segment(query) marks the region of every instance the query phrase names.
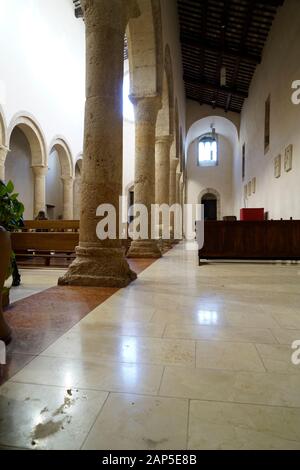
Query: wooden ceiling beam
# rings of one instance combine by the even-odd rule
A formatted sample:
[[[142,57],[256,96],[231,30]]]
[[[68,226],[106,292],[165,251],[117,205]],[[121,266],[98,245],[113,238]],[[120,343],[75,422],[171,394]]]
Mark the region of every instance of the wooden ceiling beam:
[[[202,49],[219,54],[219,53],[223,52],[224,56],[226,56],[238,59],[252,63],[256,65],[261,64],[261,55],[249,53],[246,49],[238,51],[231,48],[225,43],[224,46],[223,51],[220,50],[220,46],[214,44],[209,40],[202,37],[193,36],[184,34],[182,34],[180,38],[183,46],[187,46]]]
[[[230,93],[243,99],[244,99],[248,97],[248,93],[231,87],[223,87],[217,84],[213,84],[209,82],[207,82],[203,80],[198,80],[194,78],[184,75],[183,79],[186,84],[190,84],[201,88],[205,88],[207,89],[215,92],[215,91],[223,93]]]

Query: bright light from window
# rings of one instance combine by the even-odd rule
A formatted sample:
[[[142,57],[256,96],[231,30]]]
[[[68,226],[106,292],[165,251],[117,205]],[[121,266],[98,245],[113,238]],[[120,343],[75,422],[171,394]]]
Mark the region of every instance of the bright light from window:
[[[198,161],[200,165],[216,165],[217,163],[217,142],[214,138],[208,137],[203,137],[203,138],[199,140],[198,149]]]
[[[130,121],[134,121],[134,108],[129,98],[130,90],[129,72],[124,75],[123,84],[123,115],[124,119],[126,119]]]

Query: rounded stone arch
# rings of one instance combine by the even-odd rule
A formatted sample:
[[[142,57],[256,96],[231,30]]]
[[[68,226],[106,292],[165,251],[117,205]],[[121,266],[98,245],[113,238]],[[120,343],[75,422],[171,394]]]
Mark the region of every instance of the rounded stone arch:
[[[162,28],[160,0],[137,0],[138,5],[140,12],[140,16],[130,19],[127,25],[126,33],[128,48],[129,71],[130,81],[130,94],[136,96],[142,96],[161,95],[162,90],[163,72]]]
[[[220,220],[221,218],[221,200],[220,193],[216,190],[212,188],[205,188],[199,193],[198,198],[198,204],[201,204],[202,202],[202,198],[206,195],[211,194],[215,196],[217,203],[217,220]]]
[[[0,150],[2,146],[3,147],[6,148],[8,147],[7,136],[7,126],[6,121],[2,107],[0,106]]]
[[[49,147],[49,155],[54,148],[57,152],[61,167],[61,174],[62,178],[73,178],[73,160],[71,152],[69,146],[64,138],[60,136],[56,136],[52,141]]]
[[[46,143],[44,135],[38,123],[34,117],[28,113],[20,112],[15,115],[12,119],[9,126],[8,130],[7,139],[8,147],[13,130],[18,127],[24,134],[29,144],[31,152],[31,162],[32,166],[45,167],[47,166],[47,160]]]
[[[75,220],[79,220],[80,218],[80,212],[81,190],[81,179],[82,173],[83,155],[79,154],[76,159],[74,167],[74,176],[73,197],[73,216]]]
[[[76,179],[76,176],[81,176],[82,171],[83,159],[83,155],[81,152],[77,157],[75,161],[74,170],[74,176]]]

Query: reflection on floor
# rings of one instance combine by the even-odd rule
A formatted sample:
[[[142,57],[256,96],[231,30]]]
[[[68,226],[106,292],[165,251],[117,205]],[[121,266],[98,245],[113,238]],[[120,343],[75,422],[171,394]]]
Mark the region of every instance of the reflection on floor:
[[[97,289],[75,291],[71,288],[54,288],[30,298],[21,302],[26,321],[16,303],[7,314],[15,328],[31,329],[26,322],[31,314],[34,319],[35,332],[30,341],[14,341],[13,354],[27,356],[29,363],[0,388],[0,413],[3,419],[0,431],[0,446],[42,449],[252,449],[300,449],[300,365],[293,365],[291,343],[300,337],[300,316],[299,269],[297,265],[247,264],[214,263],[198,267],[196,252],[179,245],[142,272],[137,280],[127,288],[108,293],[104,301]]]

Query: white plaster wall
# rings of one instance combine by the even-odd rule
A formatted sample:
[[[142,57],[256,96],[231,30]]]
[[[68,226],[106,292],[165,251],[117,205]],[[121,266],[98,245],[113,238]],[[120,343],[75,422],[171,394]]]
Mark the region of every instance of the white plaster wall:
[[[244,105],[241,118],[240,145],[239,154],[235,157],[234,172],[235,210],[237,216],[240,208],[244,206],[243,197],[243,185],[253,177],[257,178],[256,189],[256,194],[250,196],[247,201],[247,207],[264,207],[269,213],[269,217],[275,219],[293,217],[300,220],[300,106],[291,103],[291,85],[294,80],[300,80],[300,60],[299,49],[300,27],[300,0],[286,0],[275,19],[266,45],[264,50],[262,63],[257,69],[250,88],[249,96]],[[279,153],[283,154],[285,147],[292,143],[294,148],[293,168],[291,172],[287,173],[282,169],[281,178],[274,178],[274,159]],[[269,94],[271,93],[270,146],[268,153],[264,154],[264,104]],[[241,147],[245,141],[246,147],[246,176],[244,184],[241,177]]]
[[[85,83],[85,55],[84,22],[75,18],[72,0],[0,0],[0,46],[1,50],[0,73],[0,104],[3,108],[8,125],[14,115],[22,110],[32,114],[39,123],[45,135],[47,146],[56,134],[63,136],[69,143],[73,156],[78,155],[82,150]]]
[[[199,198],[200,193],[207,188],[211,188],[217,191],[220,195],[220,204],[221,218],[226,215],[232,215],[233,208],[232,203],[232,166],[233,154],[232,145],[226,137],[219,135],[218,138],[219,157],[218,165],[211,167],[198,166],[197,161],[198,139],[195,139],[189,146],[187,154],[187,164],[186,168],[187,174],[187,202],[194,204],[200,203]]]
[[[29,144],[24,134],[20,129],[16,128],[13,132],[11,138],[11,152],[9,152],[6,162],[6,183],[10,180],[12,181],[15,187],[15,192],[19,194],[19,200],[25,205],[24,219],[33,219],[33,200],[34,196],[33,191],[33,175],[31,167],[31,152]]]
[[[224,109],[218,108],[212,108],[212,106],[205,104],[201,104],[194,100],[186,99],[186,122],[187,130],[189,130],[192,125],[197,121],[204,118],[214,116],[224,118],[232,122],[236,128],[239,134],[240,122],[240,114],[236,113],[230,111],[226,113]]]
[[[46,204],[49,204],[55,206],[53,213],[53,218],[57,219],[58,217],[63,215],[63,182],[61,178],[61,167],[57,150],[53,149],[49,157],[48,162],[48,171],[46,177]],[[51,218],[50,215],[48,212],[48,217]]]

